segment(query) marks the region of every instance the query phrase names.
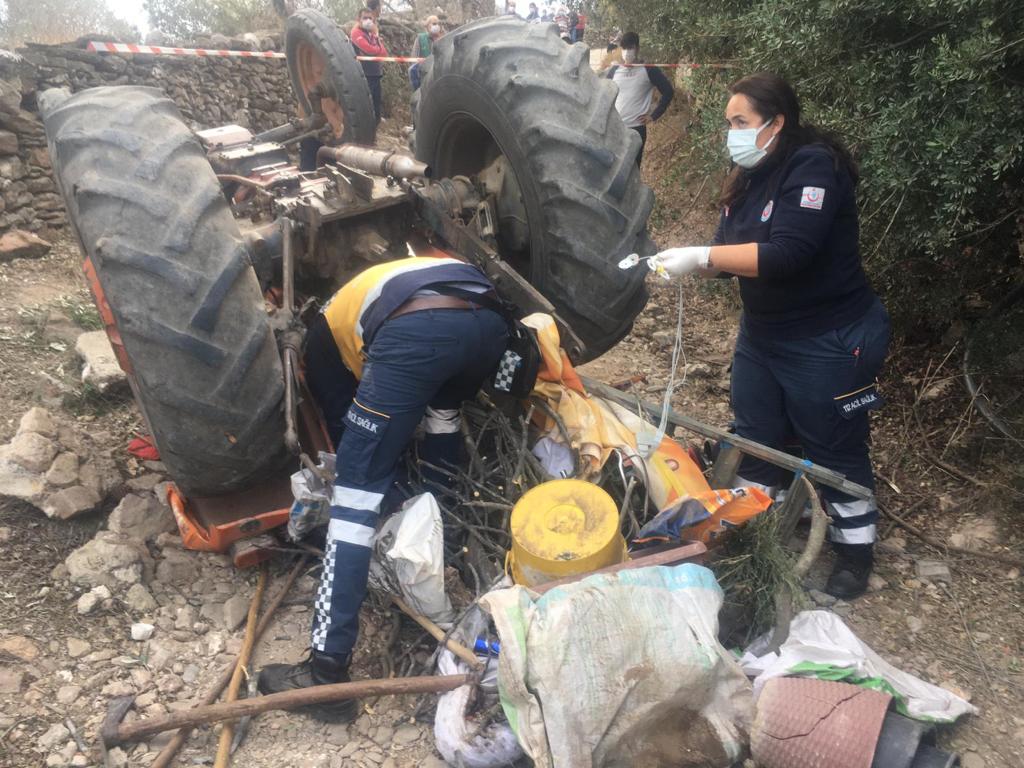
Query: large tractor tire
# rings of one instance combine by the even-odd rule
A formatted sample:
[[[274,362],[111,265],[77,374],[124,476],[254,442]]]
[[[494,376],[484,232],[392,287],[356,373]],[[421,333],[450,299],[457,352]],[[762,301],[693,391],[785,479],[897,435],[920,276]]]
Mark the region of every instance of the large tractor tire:
[[[98,278],[98,301],[109,305],[126,356],[132,388],[169,473],[186,495],[211,496],[241,488],[279,468],[285,458],[282,400],[284,386],[280,358],[251,260],[213,171],[193,133],[184,125],[176,106],[157,89],[138,87],[102,87],[79,92],[51,110],[44,119],[53,165],[77,237]]]
[[[588,360],[604,352],[625,335],[646,302],[645,270],[620,271],[616,263],[630,253],[652,254],[653,246],[646,234],[646,223],[653,205],[653,193],[641,181],[636,159],[640,146],[639,135],[625,127],[615,110],[616,86],[596,76],[589,66],[589,52],[583,44],[568,45],[559,38],[555,25],[537,25],[510,18],[477,20],[435,41],[431,56],[422,65],[422,85],[413,98],[416,156],[431,166],[436,177],[475,176],[503,155],[515,179],[504,178],[502,198],[498,200],[499,253],[548,299],[584,341]],[[502,241],[501,232],[513,234]]]
[[[375,140],[376,122],[368,84],[350,41],[334,22],[317,10],[305,8],[288,17],[285,34],[285,47],[290,80],[302,115],[309,115],[313,109],[309,96],[310,89],[321,84],[324,94],[320,106],[339,142],[372,145]]]

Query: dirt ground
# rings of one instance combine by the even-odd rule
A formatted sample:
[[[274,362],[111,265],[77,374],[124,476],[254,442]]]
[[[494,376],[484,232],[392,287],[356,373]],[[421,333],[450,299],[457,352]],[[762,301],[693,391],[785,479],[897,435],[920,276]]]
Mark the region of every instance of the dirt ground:
[[[858,600],[832,606],[868,644],[894,665],[971,699],[980,713],[938,733],[940,745],[963,752],[966,766],[1024,766],[1024,587],[1019,568],[982,556],[967,556],[928,545],[891,521],[897,515],[942,543],[957,543],[992,554],[1024,558],[1018,510],[1024,497],[1024,475],[1019,458],[974,415],[957,375],[960,349],[895,345],[882,381],[888,403],[875,420],[874,449],[881,502],[886,511],[873,592]],[[26,504],[0,499],[0,672],[23,676],[15,692],[0,693],[0,765],[94,765],[94,738],[110,697],[135,692],[146,717],[190,707],[239,647],[242,630],[224,624],[224,603],[251,596],[256,574],[235,571],[224,557],[182,551],[177,537],[165,534],[150,546],[159,576],[148,584],[154,607],[140,613],[114,598],[85,616],[75,608],[83,588],[70,586],[62,564],[67,555],[102,527],[115,498],[94,514],[68,522],[51,520]],[[47,258],[0,265],[0,393],[6,406],[0,421],[0,442],[12,437],[22,412],[37,404],[112,448],[128,482],[152,473],[123,449],[140,428],[139,415],[128,397],[100,395],[82,386],[73,344],[79,332],[97,327],[80,272],[77,245],[63,237]],[[274,713],[256,718],[234,759],[235,765],[323,767],[439,766],[429,720],[417,721],[414,700],[386,698],[365,704],[360,718],[351,726],[326,726],[297,715]],[[684,339],[689,373],[676,394],[677,409],[721,427],[729,422],[728,367],[740,309],[733,285],[688,282],[684,288]],[[715,222],[711,190],[692,200],[700,181],[672,172],[684,152],[683,115],[675,109],[651,130],[644,170],[660,201],[652,220],[653,237],[663,246],[705,243]],[[665,388],[676,319],[677,289],[659,285],[628,339],[583,370],[608,382],[643,375],[637,391],[657,401]],[[257,650],[255,663],[298,659],[307,643],[314,579],[303,576]],[[394,632],[391,614],[369,605],[355,665],[355,676],[378,676],[384,671],[381,650]],[[217,732],[199,728],[179,760],[182,765],[210,763]],[[114,765],[149,765],[166,736],[115,754]],[[157,624],[157,634],[146,645],[129,639],[129,624],[142,618]],[[938,561],[949,567],[949,578],[923,578],[916,573],[921,561]],[[820,588],[829,564],[824,556],[810,582]],[[402,641],[424,640],[414,627],[401,625]],[[270,592],[281,584],[285,562],[273,567]],[[421,663],[430,645],[424,641],[410,656]]]

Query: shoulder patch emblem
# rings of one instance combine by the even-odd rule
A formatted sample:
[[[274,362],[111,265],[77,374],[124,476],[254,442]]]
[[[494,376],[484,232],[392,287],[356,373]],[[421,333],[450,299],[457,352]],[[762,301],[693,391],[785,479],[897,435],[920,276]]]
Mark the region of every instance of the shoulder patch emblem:
[[[801,196],[800,207],[816,210],[822,210],[825,194],[825,189],[817,187],[804,187]]]
[[[773,210],[773,200],[770,200],[767,204],[762,211],[760,218],[760,222],[767,222],[771,215]]]

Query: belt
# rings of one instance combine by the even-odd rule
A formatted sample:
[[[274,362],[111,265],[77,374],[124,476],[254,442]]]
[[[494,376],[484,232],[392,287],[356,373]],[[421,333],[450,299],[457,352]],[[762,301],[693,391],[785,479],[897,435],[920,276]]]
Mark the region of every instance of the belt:
[[[442,295],[411,298],[401,305],[390,314],[388,319],[393,319],[409,313],[430,309],[460,309],[464,310],[482,308],[478,305],[457,297]]]

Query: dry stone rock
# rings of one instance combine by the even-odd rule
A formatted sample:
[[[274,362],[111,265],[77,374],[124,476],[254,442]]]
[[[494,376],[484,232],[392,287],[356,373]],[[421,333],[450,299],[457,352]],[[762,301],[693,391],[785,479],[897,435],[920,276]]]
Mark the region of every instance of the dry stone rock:
[[[0,666],[0,694],[19,694],[23,685],[24,673],[22,670],[7,666]]]
[[[0,154],[7,155],[15,155],[18,151],[18,139],[17,135],[9,131],[0,130]]]
[[[0,262],[7,261],[17,258],[38,258],[47,254],[52,246],[49,242],[30,232],[19,229],[13,229],[0,236]],[[31,194],[28,198],[31,202]]]
[[[176,524],[170,508],[160,504],[152,494],[130,494],[124,497],[108,518],[108,528],[112,531],[143,541],[153,539],[161,533],[176,530]]]
[[[148,623],[138,622],[132,624],[130,630],[131,637],[133,641],[145,641],[151,638],[155,630],[154,625]]]
[[[250,600],[242,595],[234,595],[226,601],[223,606],[223,625],[229,630],[233,630],[239,627],[246,621]]]
[[[70,738],[70,734],[67,728],[61,723],[53,723],[39,739],[38,744],[43,751],[49,751],[61,746]]]
[[[39,434],[49,438],[57,438],[57,428],[50,413],[45,409],[38,407],[32,407],[22,415],[17,432],[19,434],[30,432]]]
[[[120,367],[105,331],[100,330],[85,333],[79,336],[75,348],[77,353],[83,360],[82,380],[103,392],[125,387],[127,383],[127,376]]]
[[[0,651],[6,654],[25,662],[32,662],[39,656],[39,649],[35,642],[26,637],[17,635],[12,635],[0,640]]]
[[[156,602],[144,585],[138,583],[132,585],[127,592],[124,598],[125,605],[133,611],[140,614],[144,614],[154,610],[157,606]]]
[[[156,578],[160,583],[179,585],[190,584],[196,578],[196,566],[193,557],[180,550],[166,547],[163,552],[164,556],[156,565]]]
[[[68,655],[72,658],[78,658],[83,656],[91,650],[91,646],[89,642],[78,638],[70,637],[66,641]]]
[[[95,586],[102,584],[112,588],[121,583],[138,581],[142,574],[151,565],[148,553],[142,543],[111,531],[100,531],[93,539],[72,552],[65,561],[69,577],[73,583]],[[132,574],[138,575],[133,580]]]
[[[47,484],[54,487],[62,488],[74,485],[79,481],[79,461],[78,456],[70,452],[64,452],[57,456],[46,473],[45,478]]]
[[[81,692],[81,686],[75,685],[67,685],[59,687],[56,694],[56,699],[59,704],[67,705],[73,703],[79,696]]]
[[[7,496],[20,499],[33,504],[37,504],[42,500],[46,487],[43,477],[11,461],[0,458],[0,496]]]
[[[48,497],[42,506],[42,510],[48,517],[66,520],[93,509],[100,503],[101,499],[92,489],[79,485],[63,489]]]
[[[59,449],[53,441],[37,433],[25,432],[16,435],[9,444],[3,447],[3,454],[0,458],[4,458],[32,472],[42,473],[48,470]]]
[[[82,485],[89,488],[103,499],[121,486],[122,476],[115,462],[108,457],[100,455],[93,455],[90,459],[81,465],[79,469],[79,479]]]

